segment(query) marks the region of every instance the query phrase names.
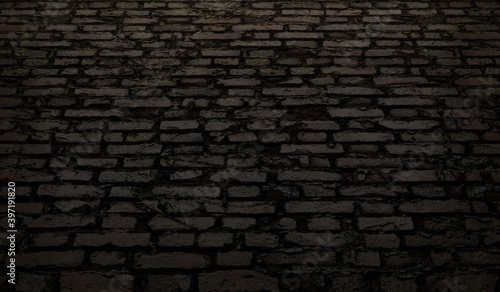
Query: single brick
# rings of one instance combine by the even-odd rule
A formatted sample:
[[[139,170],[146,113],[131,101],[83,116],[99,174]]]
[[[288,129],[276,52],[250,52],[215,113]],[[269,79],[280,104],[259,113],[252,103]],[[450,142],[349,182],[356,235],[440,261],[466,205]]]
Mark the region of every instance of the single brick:
[[[382,95],[385,93],[382,91],[377,89],[365,87],[335,87],[329,86],[327,90],[327,94],[338,95],[369,95],[367,96],[376,95]],[[356,109],[336,109],[334,110],[330,110],[336,113],[341,113],[341,111],[352,112],[360,113],[364,111]],[[382,111],[380,110],[368,110],[366,111],[375,114],[379,116]]]
[[[234,217],[231,217],[227,218],[223,218],[222,221],[222,226],[225,227],[232,229],[246,229],[256,224],[256,219],[254,218],[244,218]]]
[[[106,170],[108,171],[103,171],[100,175],[98,180],[101,182],[121,182],[125,181],[134,183],[144,183],[153,181],[157,172],[149,170],[131,171],[127,172],[123,171],[116,171]]]
[[[161,269],[159,268],[168,269],[203,269],[209,265],[209,260],[208,256],[199,254],[186,253],[178,252],[170,252],[168,253],[157,253],[153,255],[145,254],[136,254],[133,265],[135,269]]]
[[[213,232],[209,232],[211,233],[203,233],[198,236],[198,246],[201,247],[221,247],[232,243],[234,235],[231,233]]]
[[[247,201],[243,202],[228,202],[227,213],[240,214],[271,214],[275,212],[275,203],[264,202],[254,201]]]
[[[325,201],[316,201],[312,202],[308,201],[293,201],[285,203],[285,211],[289,213],[324,213],[341,214],[350,213],[354,212],[354,203],[351,201],[331,202]]]
[[[440,201],[422,200],[424,201],[412,202],[408,202],[403,204],[399,206],[399,211],[407,213],[470,213],[470,206],[468,202],[466,202],[455,200],[444,200]]]
[[[187,217],[173,218],[155,217],[148,224],[152,230],[188,230],[197,229],[204,230],[209,228],[213,226],[215,222],[214,218],[210,217]]]
[[[37,191],[37,195],[41,196],[62,197],[81,198],[85,197],[96,198],[101,198],[106,194],[103,188],[93,186],[81,185],[48,185],[44,184],[39,186]]]
[[[411,247],[420,247],[435,246],[450,247],[473,246],[477,246],[480,238],[476,235],[467,235],[461,234],[449,233],[445,235],[433,235],[427,234],[409,235],[405,236],[406,246]]]
[[[256,186],[234,186],[236,187],[231,187],[227,190],[229,198],[230,197],[241,198],[241,197],[245,198],[258,197],[260,194],[260,188]]]
[[[168,287],[174,291],[186,292],[190,290],[191,280],[191,275],[186,275],[177,274],[173,275],[147,275],[147,285],[144,291],[147,292],[155,292],[160,291]],[[161,2],[157,4],[162,4]],[[147,3],[143,4],[146,5]]]
[[[111,273],[81,272],[73,272],[71,273],[62,273],[59,282],[61,291],[74,290],[83,291],[87,290],[98,291],[107,289],[115,283],[119,283],[119,287],[124,291],[132,291],[134,284],[134,277],[130,275],[124,273],[116,274]]]
[[[341,179],[341,175],[332,172],[318,171],[312,171],[304,170],[300,171],[284,170],[280,170],[278,173],[278,180],[283,181],[337,181]]]
[[[397,172],[392,175],[392,181],[401,182],[421,182],[430,181],[430,182],[439,180],[438,174],[436,171],[432,170],[410,170],[408,171],[401,171]]]
[[[216,264],[222,266],[250,266],[253,256],[251,252],[232,251],[230,252],[221,252],[217,253]]]
[[[357,219],[358,223],[359,230],[366,230],[387,231],[410,230],[414,230],[414,227],[412,219],[408,217],[361,217]]]
[[[268,248],[276,247],[278,246],[279,238],[277,235],[266,233],[246,233],[245,236],[245,240],[246,246],[251,247],[266,247],[264,248],[270,247]]]
[[[149,245],[150,239],[150,233],[108,233],[104,234],[77,234],[73,246],[103,246],[109,244],[120,247],[147,246]]]
[[[338,133],[334,133],[333,136],[334,141],[339,142],[386,142],[395,140],[394,138],[394,134],[390,133],[365,132],[340,132]]]
[[[342,145],[336,143],[332,148],[326,145],[310,144],[302,144],[298,145],[292,144],[294,145],[281,145],[280,153],[289,154],[310,154],[308,153],[317,154],[328,154],[343,153],[344,151]]]
[[[336,230],[340,230],[341,226],[340,224],[341,224],[340,220],[334,218],[328,217],[315,217],[317,218],[312,218],[308,219],[307,225],[310,231],[323,231]]]
[[[180,247],[193,246],[195,241],[195,235],[190,233],[178,233],[176,234],[166,234],[159,237],[158,245],[162,246],[173,247]]]
[[[90,226],[95,224],[95,218],[88,216],[77,216],[65,214],[56,214],[58,215],[46,214],[48,215],[43,215],[36,218],[26,218],[23,223],[29,228],[58,228],[83,227]]]
[[[335,247],[339,247],[351,242],[350,238],[342,234],[334,234],[330,232],[314,233],[288,232],[285,237],[285,241],[289,242],[304,246],[316,246]]]
[[[245,290],[250,291],[261,291],[265,290],[270,291],[278,291],[278,279],[263,275],[252,270],[232,270],[230,271],[219,271],[208,273],[200,273],[198,281],[199,281],[198,288],[200,292],[217,291],[241,291]]]
[[[18,254],[16,258],[16,263],[25,267],[29,267],[30,268],[35,267],[46,266],[71,267],[77,267],[82,265],[84,257],[84,251],[80,250],[73,250],[71,251],[62,251],[58,252],[54,251],[44,251]]]
[[[140,145],[108,145],[106,150],[108,154],[114,155],[133,154],[138,155],[153,154],[157,154],[161,152],[162,146],[163,145],[155,144],[142,144]]]

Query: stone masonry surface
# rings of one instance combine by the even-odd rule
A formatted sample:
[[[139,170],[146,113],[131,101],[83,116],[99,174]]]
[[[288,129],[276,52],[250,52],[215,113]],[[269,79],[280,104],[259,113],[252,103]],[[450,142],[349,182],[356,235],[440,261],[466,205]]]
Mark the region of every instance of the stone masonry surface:
[[[500,2],[484,0],[360,1],[195,1],[171,0],[137,1],[71,0],[35,1],[21,0],[0,2],[0,100],[1,254],[3,268],[7,263],[7,182],[16,182],[17,247],[15,288],[2,272],[0,291],[112,292],[141,291],[298,291],[489,292],[500,291],[500,125],[499,118],[500,72]]]

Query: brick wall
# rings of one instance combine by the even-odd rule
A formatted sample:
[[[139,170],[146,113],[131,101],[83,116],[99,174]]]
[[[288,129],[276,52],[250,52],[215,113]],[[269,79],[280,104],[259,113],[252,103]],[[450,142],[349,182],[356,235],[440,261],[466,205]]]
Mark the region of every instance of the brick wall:
[[[8,180],[17,183],[17,291],[107,291],[412,291],[496,291],[499,266],[500,155],[498,108],[500,61],[499,3],[495,1],[180,1],[9,1],[0,3],[0,105],[2,205],[2,229],[7,226],[6,196]],[[2,259],[7,260],[6,232],[1,232]],[[4,272],[2,291],[12,291]]]

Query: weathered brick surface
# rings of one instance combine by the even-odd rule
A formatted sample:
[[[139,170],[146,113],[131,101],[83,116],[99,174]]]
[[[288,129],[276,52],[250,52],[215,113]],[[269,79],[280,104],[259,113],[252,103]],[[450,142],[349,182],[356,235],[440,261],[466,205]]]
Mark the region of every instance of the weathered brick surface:
[[[266,1],[94,0],[40,1],[28,0],[0,2],[0,171],[2,200],[6,200],[8,180],[16,183],[18,291],[350,291],[497,291],[499,287],[500,138],[499,107],[500,83],[500,4],[496,0],[444,1]],[[2,260],[7,260],[6,232],[1,232]],[[0,291],[15,291],[2,275]],[[6,208],[2,205],[0,217],[3,229],[7,226]]]

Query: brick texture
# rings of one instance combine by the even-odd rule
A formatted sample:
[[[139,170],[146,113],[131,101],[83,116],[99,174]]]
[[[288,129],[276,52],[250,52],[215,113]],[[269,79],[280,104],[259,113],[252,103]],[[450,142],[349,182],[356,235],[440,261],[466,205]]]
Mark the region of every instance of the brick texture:
[[[499,113],[500,78],[500,4],[493,0],[449,1],[299,1],[65,0],[43,1],[26,0],[0,2],[0,169],[2,205],[0,217],[4,229],[7,225],[7,181],[16,182],[17,250],[17,291],[123,291],[335,291],[339,292],[362,291],[499,291],[500,133]],[[0,256],[7,260],[6,233],[2,231]],[[15,291],[3,273],[1,291]]]

